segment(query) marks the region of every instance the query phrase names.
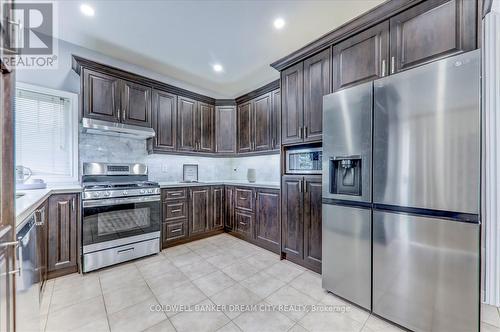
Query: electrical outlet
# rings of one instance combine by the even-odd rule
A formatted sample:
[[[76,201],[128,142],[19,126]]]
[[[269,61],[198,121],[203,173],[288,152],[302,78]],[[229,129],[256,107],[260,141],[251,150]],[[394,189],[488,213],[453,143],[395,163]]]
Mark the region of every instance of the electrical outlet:
[[[167,165],[166,164],[162,164],[162,165],[161,169],[163,173],[167,173],[168,169],[167,171]]]

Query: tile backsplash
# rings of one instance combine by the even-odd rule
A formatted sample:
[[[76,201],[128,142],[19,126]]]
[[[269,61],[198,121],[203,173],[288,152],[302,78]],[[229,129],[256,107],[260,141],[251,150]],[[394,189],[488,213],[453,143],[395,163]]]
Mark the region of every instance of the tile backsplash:
[[[129,138],[80,133],[79,145],[80,157],[80,162],[103,162],[126,163],[139,162],[148,164],[150,179],[154,181],[182,181],[182,164],[199,164],[199,181],[238,180],[246,180],[248,168],[255,168],[257,181],[268,182],[280,182],[280,155],[273,155],[231,158],[220,158],[193,156],[165,155],[161,154],[148,155],[145,140],[137,140]]]

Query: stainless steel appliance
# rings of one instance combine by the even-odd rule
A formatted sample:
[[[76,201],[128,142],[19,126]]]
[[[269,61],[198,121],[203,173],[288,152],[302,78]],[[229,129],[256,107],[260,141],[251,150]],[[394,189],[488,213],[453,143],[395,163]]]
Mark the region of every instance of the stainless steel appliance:
[[[17,272],[16,285],[16,331],[40,331],[40,310],[39,306],[40,300],[40,285],[39,287],[40,278],[37,254],[37,230],[35,216],[33,213],[28,219],[26,223],[17,234],[18,244],[17,248],[18,252],[16,259]]]
[[[480,51],[473,51],[390,76],[324,97],[324,134],[323,147],[326,157],[323,162],[323,284],[325,288],[385,318],[414,331],[479,331],[480,280],[480,221],[479,217],[480,177]]]
[[[158,183],[148,181],[146,164],[124,164],[84,163],[83,167],[82,222],[83,271],[86,272],[114,264],[148,255],[158,253],[160,249],[160,189]]]
[[[286,150],[286,158],[285,162],[287,174],[322,174],[322,147],[314,147],[312,148],[290,148]]]
[[[82,118],[82,131],[88,133],[104,135],[111,136],[115,136],[126,137],[136,139],[146,139],[150,138],[155,137],[155,133],[154,129],[140,126],[105,121],[88,118]]]

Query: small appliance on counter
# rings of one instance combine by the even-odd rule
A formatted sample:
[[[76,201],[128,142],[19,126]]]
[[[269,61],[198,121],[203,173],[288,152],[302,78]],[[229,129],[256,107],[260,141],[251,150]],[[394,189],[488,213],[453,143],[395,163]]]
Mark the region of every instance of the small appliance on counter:
[[[148,181],[147,165],[142,164],[84,163],[82,181],[83,186],[82,203],[82,233],[83,255],[83,272],[87,272],[107,266],[149,255],[155,254],[160,251],[160,188],[158,183]]]
[[[248,182],[253,183],[257,182],[256,181],[256,169],[252,168],[249,168],[247,171],[247,178]]]
[[[20,166],[16,166],[15,173],[16,171],[16,190],[27,190],[42,189],[46,188],[47,184],[41,179],[31,178],[33,173],[30,168],[19,165]]]

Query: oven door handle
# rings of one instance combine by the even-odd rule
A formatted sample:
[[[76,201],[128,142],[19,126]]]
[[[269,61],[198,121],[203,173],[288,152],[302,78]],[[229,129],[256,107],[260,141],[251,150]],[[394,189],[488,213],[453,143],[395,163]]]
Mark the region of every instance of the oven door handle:
[[[100,207],[113,205],[117,205],[133,203],[138,203],[153,202],[160,201],[160,195],[153,195],[151,196],[140,196],[136,197],[118,198],[103,199],[93,200],[87,200],[83,201],[83,208],[90,207]]]

